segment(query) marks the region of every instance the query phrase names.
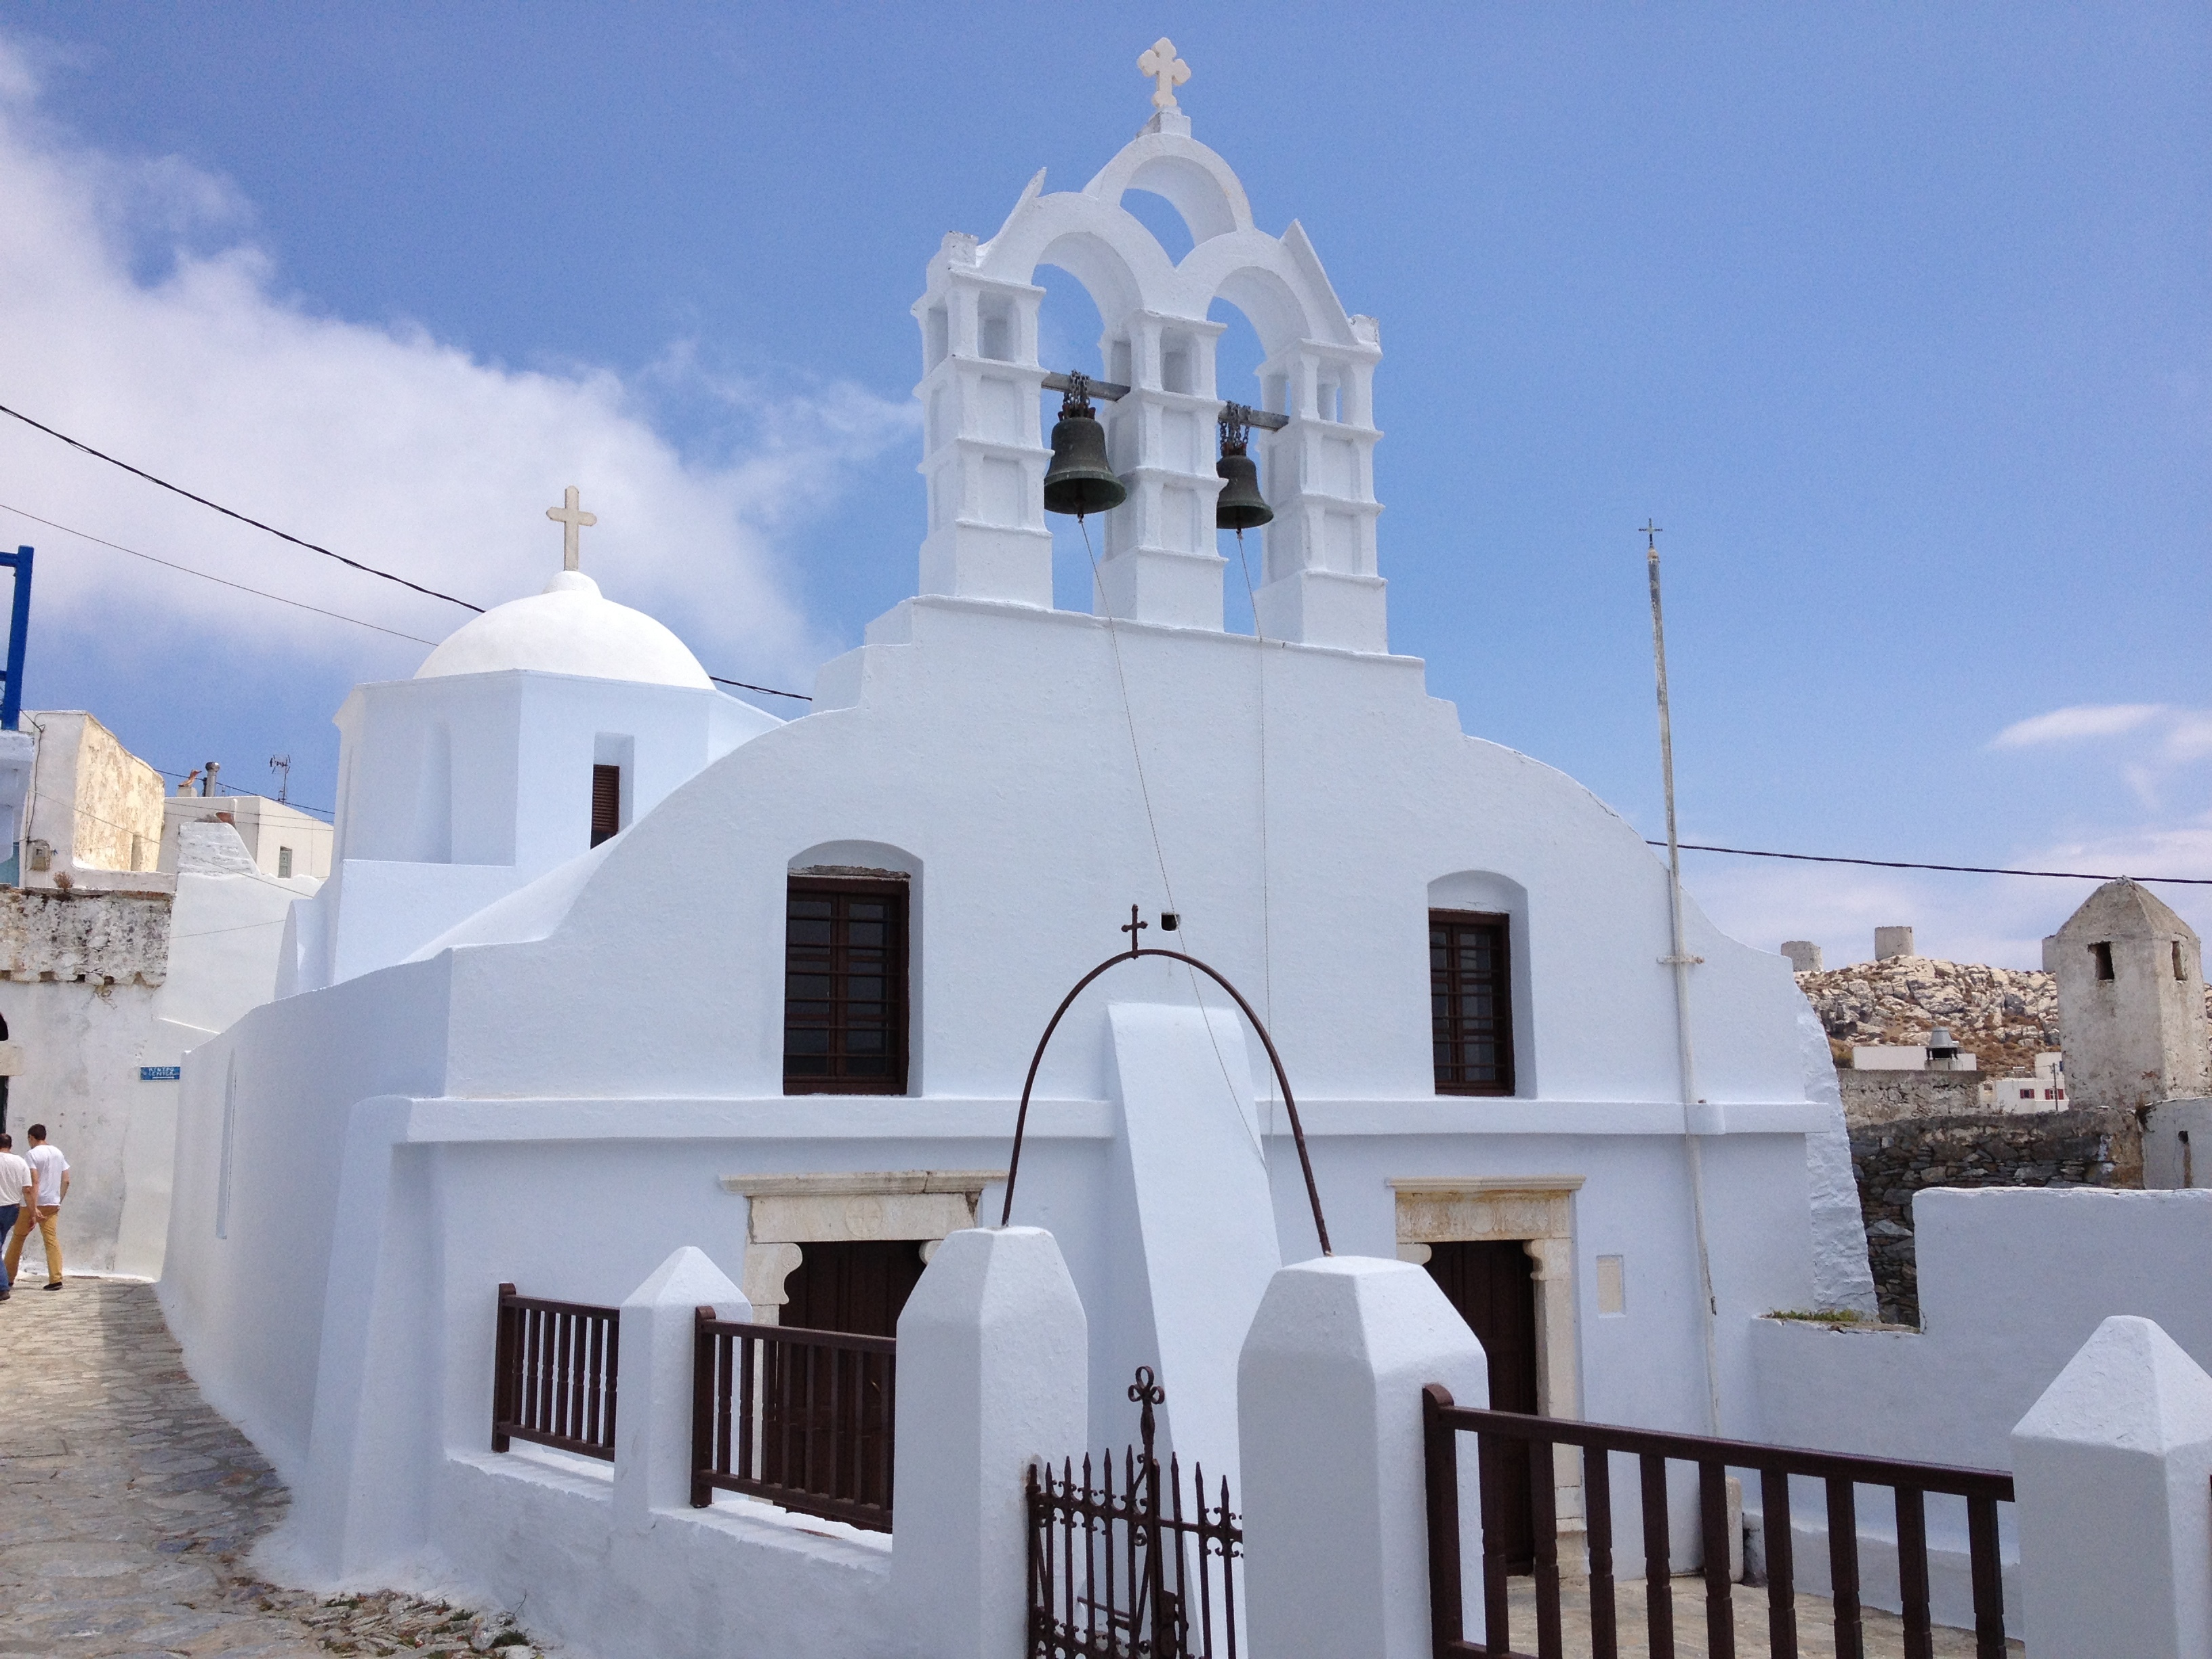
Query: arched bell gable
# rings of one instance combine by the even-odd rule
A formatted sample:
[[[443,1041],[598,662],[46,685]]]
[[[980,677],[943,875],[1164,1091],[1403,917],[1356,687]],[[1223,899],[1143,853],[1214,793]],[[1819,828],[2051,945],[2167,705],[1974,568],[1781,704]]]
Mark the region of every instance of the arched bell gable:
[[[1041,507],[1047,451],[1038,394],[1046,374],[1074,367],[1037,361],[1038,267],[1064,269],[1091,295],[1103,324],[1104,378],[1130,390],[1098,405],[1111,463],[1130,491],[1127,503],[1100,516],[1098,601],[1119,619],[1219,629],[1223,561],[1214,548],[1215,426],[1223,407],[1214,371],[1217,299],[1249,318],[1263,349],[1259,405],[1288,421],[1256,444],[1263,489],[1277,518],[1264,532],[1266,584],[1255,598],[1260,629],[1271,638],[1368,651],[1387,649],[1382,583],[1376,568],[1370,380],[1381,350],[1372,320],[1347,315],[1301,227],[1293,221],[1279,237],[1257,228],[1242,184],[1222,156],[1189,137],[1187,117],[1164,111],[1079,191],[1047,192],[1037,173],[990,240],[947,236],[915,313],[923,330],[929,532],[922,550],[922,591],[1049,607],[1051,534]],[[1121,201],[1130,189],[1164,196],[1189,226],[1194,245],[1179,263]]]

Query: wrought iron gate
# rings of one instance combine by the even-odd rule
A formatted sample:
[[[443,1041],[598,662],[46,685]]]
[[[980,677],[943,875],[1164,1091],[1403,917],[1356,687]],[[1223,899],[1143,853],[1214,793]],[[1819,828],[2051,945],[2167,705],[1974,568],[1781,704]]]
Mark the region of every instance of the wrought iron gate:
[[[1103,1454],[1097,1471],[1086,1453],[1079,1480],[1071,1460],[1058,1473],[1034,1464],[1027,1475],[1030,1659],[1237,1659],[1238,1620],[1237,1579],[1243,1535],[1224,1480],[1219,1484],[1218,1502],[1209,1505],[1202,1468],[1194,1467],[1194,1514],[1186,1516],[1178,1460],[1170,1457],[1164,1474],[1154,1451],[1156,1406],[1166,1397],[1149,1367],[1139,1367],[1128,1396],[1140,1406],[1140,1448],[1124,1449],[1118,1488],[1113,1454]]]

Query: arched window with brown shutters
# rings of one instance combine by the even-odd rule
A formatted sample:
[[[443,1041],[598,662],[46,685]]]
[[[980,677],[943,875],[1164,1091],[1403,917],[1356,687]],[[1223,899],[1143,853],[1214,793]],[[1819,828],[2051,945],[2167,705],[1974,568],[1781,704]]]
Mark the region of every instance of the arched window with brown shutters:
[[[794,875],[787,891],[784,1092],[903,1095],[908,1090],[908,884],[902,879]]]

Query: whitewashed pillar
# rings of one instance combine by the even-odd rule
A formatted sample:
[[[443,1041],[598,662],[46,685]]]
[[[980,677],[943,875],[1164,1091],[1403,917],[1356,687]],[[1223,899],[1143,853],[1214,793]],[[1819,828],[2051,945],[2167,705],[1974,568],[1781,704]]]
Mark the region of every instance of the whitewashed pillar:
[[[2105,1321],[2012,1431],[2027,1645],[2037,1659],[2180,1659],[2212,1653],[2212,1380],[2154,1321],[2118,1315]]]
[[[938,1248],[899,1318],[892,1580],[910,1650],[926,1659],[1021,1659],[1026,1617],[1024,1476],[1033,1462],[1079,1454],[1087,1435],[1087,1328],[1084,1310],[1052,1234],[1039,1228],[957,1231]]]
[[[1431,1651],[1422,1412],[1423,1386],[1441,1382],[1461,1405],[1487,1405],[1486,1360],[1477,1340],[1428,1274],[1409,1262],[1333,1256],[1285,1267],[1273,1276],[1239,1358],[1238,1386],[1249,1626],[1252,1651],[1278,1659],[1423,1659]]]
[[[686,1245],[672,1253],[621,1305],[614,1497],[617,1516],[629,1524],[646,1524],[653,1510],[686,1506],[690,1499],[694,1347],[697,1308],[710,1304],[724,1320],[750,1321],[752,1309],[740,1291],[703,1251]]]
[[[924,458],[920,469],[927,481],[927,532],[921,550],[921,592],[1052,608],[1052,534],[1045,521],[1041,490],[1050,453],[1041,435],[1040,393],[1044,370],[1036,362],[1036,322],[1042,288],[983,276],[976,268],[976,239],[954,234],[930,264],[927,292],[913,308],[923,336],[924,375],[915,392],[924,408]]]
[[[1382,434],[1371,423],[1373,369],[1381,355],[1377,325],[1364,317],[1351,319],[1352,343],[1328,346],[1310,339],[1293,342],[1278,350],[1259,370],[1269,407],[1291,417],[1286,428],[1257,434],[1264,494],[1277,515],[1266,533],[1265,582],[1255,596],[1261,631],[1272,638],[1374,653],[1387,651],[1386,584],[1377,573],[1376,520],[1382,510],[1373,492],[1373,449]]]

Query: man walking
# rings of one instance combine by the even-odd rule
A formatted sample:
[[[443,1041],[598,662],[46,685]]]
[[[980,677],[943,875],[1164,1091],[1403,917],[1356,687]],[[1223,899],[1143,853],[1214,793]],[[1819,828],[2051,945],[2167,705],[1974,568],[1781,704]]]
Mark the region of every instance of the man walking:
[[[21,1210],[4,1255],[4,1270],[11,1288],[18,1273],[21,1251],[34,1223],[40,1233],[48,1270],[47,1291],[59,1290],[63,1283],[63,1259],[58,1236],[58,1212],[70,1187],[70,1165],[59,1150],[47,1144],[46,1125],[33,1123],[27,1131],[29,1147],[27,1160],[35,1182],[35,1189]]]
[[[12,1238],[27,1192],[33,1184],[33,1175],[27,1163],[12,1151],[12,1136],[0,1130],[0,1237]],[[12,1291],[13,1270],[0,1260],[0,1301],[8,1300]]]

